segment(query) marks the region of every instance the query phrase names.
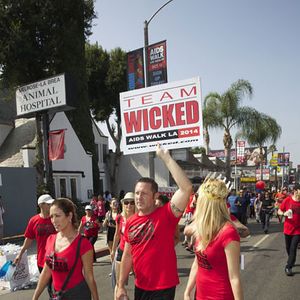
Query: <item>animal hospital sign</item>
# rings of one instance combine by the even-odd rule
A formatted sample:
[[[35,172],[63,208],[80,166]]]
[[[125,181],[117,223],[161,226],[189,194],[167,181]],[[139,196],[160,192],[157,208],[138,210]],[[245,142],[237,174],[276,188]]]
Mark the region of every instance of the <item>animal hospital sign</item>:
[[[46,110],[51,110],[58,107],[66,106],[66,94],[65,75],[63,74],[46,79],[23,86],[18,88],[16,92],[16,100],[17,116],[21,116],[30,115],[33,113]]]

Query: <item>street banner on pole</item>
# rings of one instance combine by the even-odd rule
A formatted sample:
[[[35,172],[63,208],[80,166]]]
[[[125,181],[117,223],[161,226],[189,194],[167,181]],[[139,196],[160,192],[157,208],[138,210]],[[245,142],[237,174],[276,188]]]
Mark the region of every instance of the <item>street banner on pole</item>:
[[[167,83],[167,58],[166,41],[163,41],[150,45],[146,48],[147,53],[146,57],[148,61],[147,66],[148,78],[149,82],[148,86],[152,86]]]
[[[244,152],[244,157],[243,161],[241,160],[236,159],[236,149],[231,149],[230,152],[230,163],[233,167],[235,165],[235,161],[238,166],[259,166],[262,162],[263,164],[268,161],[267,160],[267,147],[262,147],[263,160],[261,162],[260,156],[260,149],[255,147],[245,147]],[[209,151],[209,155],[216,157],[217,157],[225,162],[225,152],[222,148],[222,150],[211,150]]]
[[[270,160],[270,166],[275,167],[279,166],[278,165],[278,153],[273,153],[272,158]]]
[[[65,130],[63,129],[61,130],[50,131],[49,134],[48,146],[49,160],[53,160],[64,159],[64,142]]]
[[[281,153],[278,153],[278,166],[289,166],[290,154],[289,152],[285,152]]]
[[[242,163],[244,162],[245,158],[245,141],[237,141],[237,154],[236,152],[237,158],[237,162]]]
[[[155,151],[158,142],[165,148],[172,149],[194,147],[203,145],[203,135],[202,118],[201,97],[200,80],[198,77],[177,82],[170,83],[137,90],[120,93],[120,101],[122,128],[122,133],[121,150],[126,154],[130,154]]]
[[[127,53],[127,74],[128,90],[140,89],[141,88],[145,87],[144,74],[144,63],[143,52],[143,48],[141,48]]]

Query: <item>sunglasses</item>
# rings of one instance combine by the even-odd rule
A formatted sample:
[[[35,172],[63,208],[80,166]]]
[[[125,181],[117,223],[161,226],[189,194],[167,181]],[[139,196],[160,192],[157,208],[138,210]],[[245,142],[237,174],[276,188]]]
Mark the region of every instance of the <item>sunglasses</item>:
[[[133,205],[136,203],[133,201],[124,201],[124,203],[123,201],[124,205],[129,205],[127,204]]]

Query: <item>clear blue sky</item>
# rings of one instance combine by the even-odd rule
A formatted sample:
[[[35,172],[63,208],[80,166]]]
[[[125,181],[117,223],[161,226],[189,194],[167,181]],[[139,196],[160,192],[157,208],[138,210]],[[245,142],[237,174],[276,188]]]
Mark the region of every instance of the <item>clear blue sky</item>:
[[[174,0],[159,12],[149,25],[149,44],[167,39],[168,81],[182,80],[196,76],[201,78],[203,97],[212,91],[222,93],[234,82],[239,79],[246,79],[253,85],[254,95],[251,100],[244,98],[243,104],[254,108],[275,118],[282,128],[282,135],[277,144],[278,151],[290,152],[294,167],[300,163],[300,140],[298,135],[300,128],[300,25],[300,0]],[[93,34],[90,38],[91,43],[97,42],[105,49],[110,50],[116,47],[121,47],[126,52],[143,46],[144,40],[143,31],[144,21],[149,19],[166,1],[158,0],[96,0],[96,10],[99,18],[94,21]],[[222,131],[211,131],[211,149],[222,149]]]

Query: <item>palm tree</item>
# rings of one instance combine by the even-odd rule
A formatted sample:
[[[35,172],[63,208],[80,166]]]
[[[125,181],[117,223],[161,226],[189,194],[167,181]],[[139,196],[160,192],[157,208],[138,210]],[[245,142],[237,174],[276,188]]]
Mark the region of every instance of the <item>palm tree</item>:
[[[240,136],[244,137],[248,141],[249,145],[258,146],[260,150],[260,157],[261,179],[263,179],[262,169],[263,155],[263,146],[269,142],[271,142],[273,146],[281,135],[282,130],[280,125],[276,121],[275,119],[263,113],[260,113],[253,109],[249,114],[249,118],[246,120],[241,120],[241,129]],[[270,147],[271,151],[275,148],[274,147]]]
[[[218,102],[212,99],[212,100],[208,102],[206,101],[204,102],[203,111],[203,125],[204,129],[203,134],[204,134],[205,146],[206,153],[208,156],[209,152],[209,148],[210,140],[209,129],[216,128],[220,127],[217,118],[215,118],[214,113],[215,112],[217,108]]]
[[[204,104],[204,111],[203,115],[204,123],[204,129],[208,132],[208,127],[220,128],[224,129],[223,143],[225,152],[226,162],[226,176],[228,179],[231,177],[230,152],[233,142],[231,134],[231,130],[238,125],[240,125],[241,121],[248,117],[247,110],[251,111],[251,108],[245,107],[241,107],[241,101],[244,96],[252,96],[253,90],[251,85],[248,81],[240,79],[231,85],[227,91],[221,95],[217,93],[210,93],[205,97]]]

